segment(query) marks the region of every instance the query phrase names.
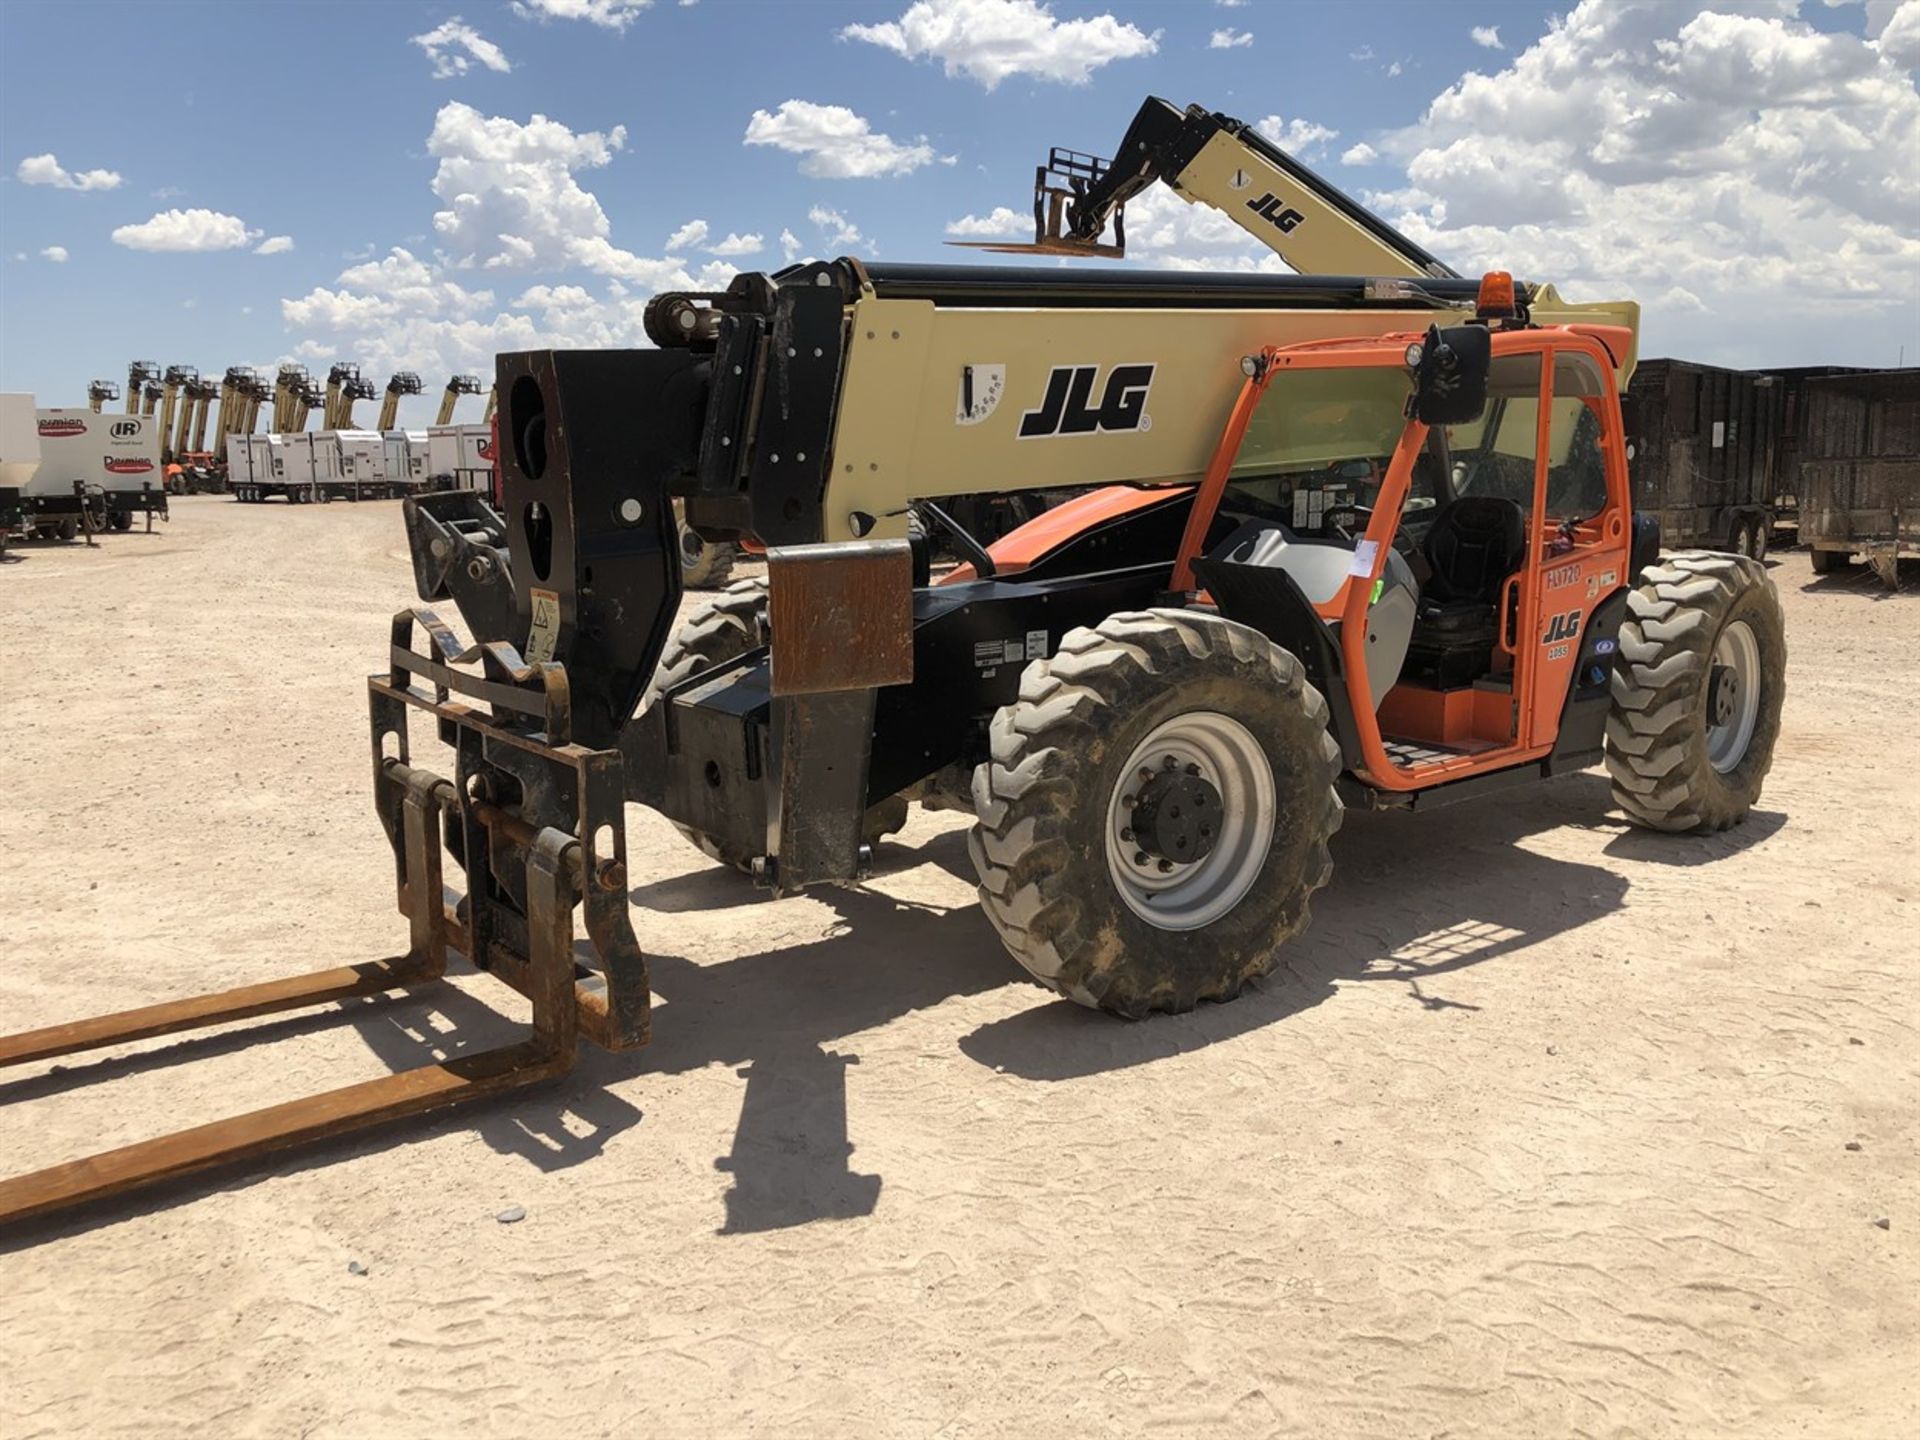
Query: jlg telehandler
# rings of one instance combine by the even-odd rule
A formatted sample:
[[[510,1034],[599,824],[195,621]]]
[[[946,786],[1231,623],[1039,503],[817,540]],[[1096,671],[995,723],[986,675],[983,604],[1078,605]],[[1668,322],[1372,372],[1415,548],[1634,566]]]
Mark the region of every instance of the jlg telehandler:
[[[651,314],[658,350],[500,356],[500,506],[460,491],[408,501],[408,534],[422,599],[454,603],[471,643],[430,608],[396,615],[387,667],[368,681],[375,804],[392,845],[410,945],[401,957],[0,1040],[6,1064],[429,981],[454,949],[533,999],[533,1035],[521,1044],[321,1095],[0,1184],[0,1219],[18,1218],[243,1156],[548,1078],[569,1068],[578,1036],[618,1049],[649,1038],[648,966],[629,922],[623,818],[627,802],[656,807],[705,850],[778,892],[858,879],[909,800],[970,809],[983,906],[1018,963],[1060,994],[1128,1017],[1234,997],[1306,923],[1344,807],[1417,808],[1606,763],[1627,817],[1663,831],[1717,830],[1745,818],[1770,764],[1780,714],[1784,642],[1777,598],[1758,563],[1726,554],[1659,555],[1656,528],[1632,514],[1617,390],[1633,359],[1633,306],[1569,307],[1543,286],[1460,279],[1236,122],[1151,101],[1116,163],[1036,186],[1037,245],[1122,249],[1120,202],[1154,177],[1224,208],[1308,269],[1350,253],[1356,274],[1252,277],[816,263],[738,279],[723,295],[661,297]],[[672,632],[682,588],[674,501],[697,523],[767,541],[769,585],[741,581]],[[1085,491],[988,548],[966,532],[942,501],[1047,488]],[[406,723],[417,712],[455,752],[448,779],[415,764]],[[927,538],[942,531],[971,564],[931,584]],[[465,874],[465,894],[448,903],[446,861]],[[1337,223],[1346,245],[1305,248]]]

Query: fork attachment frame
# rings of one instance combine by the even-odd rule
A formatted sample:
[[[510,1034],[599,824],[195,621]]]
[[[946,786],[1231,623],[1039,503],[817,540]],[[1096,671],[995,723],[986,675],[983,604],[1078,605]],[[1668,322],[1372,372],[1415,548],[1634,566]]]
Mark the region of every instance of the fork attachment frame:
[[[570,1071],[580,1035],[610,1050],[646,1043],[649,1029],[649,979],[626,910],[622,772],[618,753],[573,745],[565,670],[560,665],[526,665],[509,644],[463,648],[431,611],[413,608],[394,616],[390,671],[368,678],[376,807],[394,853],[399,908],[409,921],[409,946],[403,955],[135,1009],[0,1038],[0,1069],[291,1010],[411,989],[443,978],[451,947],[531,1000],[531,1033],[521,1041],[269,1107],[1,1181],[0,1226],[222,1165],[532,1085]],[[410,764],[407,709],[427,711],[455,752],[455,779],[447,780]],[[443,844],[468,871],[467,894],[450,907],[443,877]],[[573,913],[581,906],[594,960],[585,966],[576,958]],[[413,649],[415,625],[427,632],[429,653]],[[479,662],[480,675],[453,668]]]

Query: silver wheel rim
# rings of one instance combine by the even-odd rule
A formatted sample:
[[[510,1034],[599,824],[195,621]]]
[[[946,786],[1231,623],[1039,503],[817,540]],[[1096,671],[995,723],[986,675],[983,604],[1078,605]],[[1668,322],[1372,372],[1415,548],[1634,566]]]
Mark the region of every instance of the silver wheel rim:
[[[1715,644],[1709,675],[1707,745],[1709,762],[1717,773],[1725,774],[1736,768],[1747,755],[1759,713],[1761,680],[1758,640],[1748,622],[1736,621],[1723,629]],[[1715,717],[1717,687],[1730,684],[1733,689],[1723,716]]]
[[[1271,765],[1258,741],[1242,723],[1222,713],[1196,711],[1179,715],[1161,724],[1134,748],[1109,799],[1105,837],[1110,876],[1128,908],[1157,928],[1173,931],[1195,930],[1213,923],[1236,907],[1258,877],[1272,842],[1275,824],[1275,784]],[[1185,864],[1162,862],[1146,855],[1133,840],[1130,824],[1138,791],[1149,775],[1170,767],[1206,780],[1222,797],[1214,848],[1199,861]]]

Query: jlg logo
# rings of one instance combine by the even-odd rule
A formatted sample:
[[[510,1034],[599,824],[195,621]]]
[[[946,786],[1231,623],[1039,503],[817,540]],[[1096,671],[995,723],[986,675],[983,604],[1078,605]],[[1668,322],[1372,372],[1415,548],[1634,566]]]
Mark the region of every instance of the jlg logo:
[[[1257,199],[1248,202],[1247,207],[1268,221],[1283,233],[1290,233],[1302,223],[1305,217],[1298,211],[1288,206],[1270,191]]]
[[[1151,363],[1112,366],[1098,405],[1090,403],[1100,367],[1096,365],[1054,367],[1051,371],[1042,406],[1024,413],[1018,431],[1019,439],[1100,433],[1144,432],[1151,429],[1151,418],[1144,412],[1155,368]]]
[[[1552,617],[1542,643],[1548,645],[1569,641],[1578,635],[1584,611],[1578,609]]]

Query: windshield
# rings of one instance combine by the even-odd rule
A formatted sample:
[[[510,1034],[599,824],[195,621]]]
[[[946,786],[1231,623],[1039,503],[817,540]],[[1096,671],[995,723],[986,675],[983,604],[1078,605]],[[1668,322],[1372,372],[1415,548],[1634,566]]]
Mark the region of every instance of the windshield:
[[[1363,529],[1403,429],[1410,386],[1408,371],[1397,366],[1287,369],[1276,372],[1259,401],[1234,464],[1221,509],[1240,518],[1282,521],[1297,535],[1324,538],[1348,538]],[[1407,513],[1433,508],[1437,494],[1432,467],[1424,455],[1416,465]]]

